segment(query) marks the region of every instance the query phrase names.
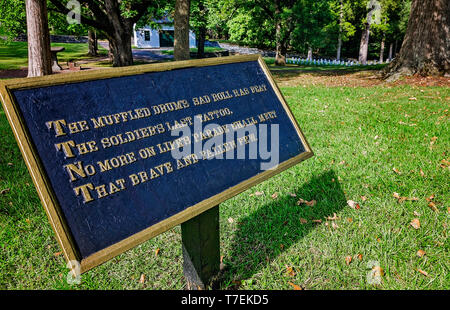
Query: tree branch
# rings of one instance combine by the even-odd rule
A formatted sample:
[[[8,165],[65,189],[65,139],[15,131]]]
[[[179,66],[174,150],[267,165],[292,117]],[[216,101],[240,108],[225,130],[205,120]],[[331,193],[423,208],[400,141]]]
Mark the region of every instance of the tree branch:
[[[108,28],[109,24],[107,19],[103,19],[103,22],[99,22],[97,16],[97,19],[91,19],[81,14],[80,16],[82,24],[86,24],[99,30],[103,30],[104,31]],[[60,0],[50,0],[50,1],[54,7],[54,10],[53,8],[49,8],[49,10],[62,14],[66,15],[70,13],[71,9],[70,11]]]

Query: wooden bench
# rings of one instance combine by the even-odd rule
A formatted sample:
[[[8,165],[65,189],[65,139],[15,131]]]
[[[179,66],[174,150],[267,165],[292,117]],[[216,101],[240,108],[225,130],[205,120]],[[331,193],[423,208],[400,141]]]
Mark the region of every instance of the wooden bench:
[[[51,47],[52,66],[52,71],[54,72],[61,71],[62,69],[60,65],[58,63],[57,57],[57,53],[60,52],[64,51],[66,49],[63,47]]]

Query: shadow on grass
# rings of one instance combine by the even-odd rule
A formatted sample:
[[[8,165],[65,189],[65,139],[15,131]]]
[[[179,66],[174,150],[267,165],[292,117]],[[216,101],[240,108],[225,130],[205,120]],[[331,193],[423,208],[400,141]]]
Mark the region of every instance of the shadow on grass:
[[[314,178],[295,191],[296,197],[288,195],[279,197],[272,202],[261,207],[254,213],[240,220],[240,224],[233,238],[230,255],[228,257],[232,260],[226,262],[227,267],[223,272],[220,281],[222,286],[232,289],[239,285],[239,281],[250,278],[259,270],[263,268],[283,252],[287,250],[300,239],[304,237],[319,224],[312,221],[321,219],[324,223],[325,218],[342,209],[346,204],[346,198],[333,170],[330,170]],[[313,207],[303,204],[297,206],[296,202],[299,198],[318,201]],[[307,220],[307,223],[301,223],[300,218]]]
[[[297,76],[303,74],[310,74],[318,76],[340,76],[354,73],[364,71],[379,71],[383,69],[387,64],[377,64],[379,65],[357,66],[348,67],[340,66],[317,66],[295,65],[289,65],[284,67],[274,66],[269,66],[272,74],[277,75],[281,77],[288,77]]]

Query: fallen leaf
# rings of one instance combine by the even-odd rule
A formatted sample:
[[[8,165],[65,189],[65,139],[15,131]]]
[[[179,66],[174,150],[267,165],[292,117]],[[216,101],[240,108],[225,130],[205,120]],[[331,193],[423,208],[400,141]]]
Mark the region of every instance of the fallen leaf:
[[[348,206],[350,206],[352,208],[357,210],[361,208],[360,207],[358,203],[352,200],[348,200],[347,202]]]
[[[292,197],[296,197],[297,195],[294,193],[290,193],[288,194]]]
[[[336,229],[340,227],[334,222],[331,223],[333,229]]]
[[[160,250],[158,247],[155,251],[155,256],[159,256],[158,255],[160,251]]]
[[[440,167],[442,168],[446,168],[450,166],[450,161],[449,161],[445,159],[441,160],[441,162]]]
[[[365,196],[360,196],[361,199],[364,203],[367,199],[367,197]]]
[[[302,287],[299,286],[291,282],[288,282],[288,284],[290,284],[293,288],[295,290],[303,290]]]
[[[426,252],[422,250],[418,250],[417,252],[417,256],[422,257],[426,254]]]
[[[392,169],[396,174],[401,175],[401,172],[397,169],[395,167]]]
[[[361,262],[362,260],[362,256],[363,258],[362,254],[358,254],[357,257]]]
[[[351,218],[347,218],[347,221],[350,223],[354,222],[353,221],[353,219]]]
[[[400,196],[398,193],[394,192],[392,196],[398,200],[397,202],[399,203],[403,203],[405,201],[417,201],[420,199],[416,197],[411,197],[411,198],[403,196]]]
[[[339,219],[339,217],[337,217],[336,212],[335,214],[334,212],[332,217],[327,217],[327,220],[331,220],[331,221]]]
[[[7,189],[4,189],[0,191],[0,195],[2,195],[8,193],[10,190],[10,188],[5,188]]]
[[[425,276],[428,277],[429,276],[428,273],[420,269],[418,269],[416,270]]]
[[[297,201],[297,205],[306,204],[308,206],[314,206],[316,204],[316,200],[314,200],[308,201],[301,198]]]
[[[308,221],[306,219],[302,218],[300,218],[300,223],[302,224],[306,224]]]
[[[352,256],[346,256],[345,261],[346,261],[346,265],[349,265],[350,264],[352,260]]]
[[[316,204],[316,200],[311,200],[311,201],[304,203],[308,206],[312,206],[311,207],[315,205]]]
[[[415,211],[412,213],[416,216],[420,216],[420,214],[416,211]]]
[[[13,167],[13,163],[10,162],[6,164],[11,167],[12,165]]]
[[[412,101],[413,100],[417,100],[417,98],[415,97],[411,97],[408,99]]]
[[[252,196],[260,196],[264,194],[264,192],[260,192],[258,191],[249,195]]]
[[[286,274],[291,277],[294,277],[296,273],[295,272],[292,267],[285,266],[287,267],[286,270]]]
[[[55,257],[61,256],[60,255],[64,252],[61,251],[59,252],[57,252],[53,254]]]
[[[228,221],[230,224],[234,223],[234,220],[231,216],[230,218],[229,216]]]
[[[322,223],[322,220],[318,219],[313,219],[312,222],[317,223]]]
[[[301,198],[297,201],[297,205],[299,205],[303,203],[306,203],[307,201]]]
[[[373,272],[373,274],[376,278],[378,276],[380,277],[384,275],[384,271],[383,270],[380,266],[377,265],[372,268]]]
[[[423,177],[425,177],[425,175],[422,169],[420,169],[420,175]]]
[[[428,205],[434,212],[439,212],[439,210],[437,208],[435,203],[431,201],[430,201]]]
[[[280,249],[283,250],[284,248],[284,244],[280,244]]]
[[[420,222],[418,218],[414,218],[410,223],[411,226],[415,229],[419,229],[420,227]]]
[[[30,219],[28,217],[25,221],[29,224],[30,224]]]
[[[426,198],[427,201],[430,202],[436,197],[434,195],[430,195],[432,196]]]
[[[270,196],[274,199],[276,199],[278,197],[278,193],[276,192]]]
[[[143,274],[140,276],[139,283],[144,284],[145,282],[145,274]]]

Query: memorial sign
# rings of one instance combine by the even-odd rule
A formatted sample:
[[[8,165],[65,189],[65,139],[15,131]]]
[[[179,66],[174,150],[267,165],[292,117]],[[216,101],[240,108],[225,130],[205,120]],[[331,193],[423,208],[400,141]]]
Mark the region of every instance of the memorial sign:
[[[56,75],[47,77],[11,80],[1,83],[0,92],[2,104],[39,195],[66,259],[80,261],[82,273],[162,232],[186,221],[233,196],[311,156],[312,152],[298,125],[260,56],[250,55],[186,61]]]

